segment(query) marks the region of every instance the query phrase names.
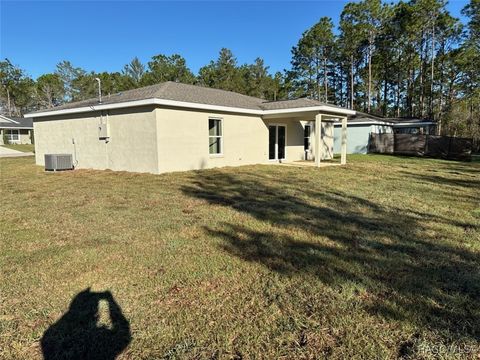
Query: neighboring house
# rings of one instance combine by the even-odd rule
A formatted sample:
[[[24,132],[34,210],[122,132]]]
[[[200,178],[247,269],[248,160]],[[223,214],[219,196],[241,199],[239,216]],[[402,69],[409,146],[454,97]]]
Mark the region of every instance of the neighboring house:
[[[268,101],[227,91],[172,82],[166,82],[105,97],[100,104],[95,98],[27,114],[34,122],[36,163],[44,166],[44,155],[51,153],[72,153],[75,167],[80,168],[105,169],[158,173],[226,166],[232,166],[313,159],[319,167],[321,159],[330,159],[333,155],[333,123],[341,121],[346,134],[347,115],[355,115],[354,111],[303,98],[283,101]],[[346,137],[344,137],[344,151],[341,162],[346,162]]]
[[[393,122],[392,128],[394,133],[407,134],[417,134],[436,135],[436,124],[434,121],[414,118],[388,118],[389,121]]]
[[[28,118],[8,117],[4,115],[0,115],[0,145],[5,143],[12,144],[31,144],[33,137],[32,133],[33,131],[33,126],[32,119]]]
[[[352,154],[356,153],[365,154],[368,152],[368,148],[370,133],[398,133],[421,134],[435,134],[435,123],[429,120],[425,120],[413,118],[385,118],[378,116],[357,112],[356,115],[349,117],[348,122],[347,139],[348,137],[347,153]],[[341,128],[339,124],[335,124],[334,135],[334,152],[339,154],[341,145]]]

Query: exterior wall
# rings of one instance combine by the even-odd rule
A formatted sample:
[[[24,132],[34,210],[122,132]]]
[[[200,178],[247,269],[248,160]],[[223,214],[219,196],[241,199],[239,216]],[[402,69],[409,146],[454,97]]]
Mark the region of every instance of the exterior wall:
[[[44,155],[50,153],[68,153],[73,155],[74,164],[78,168],[105,169],[158,173],[157,139],[156,130],[157,126],[154,108],[149,107],[113,110],[104,113],[96,112],[34,119],[36,165],[44,165]],[[110,139],[99,139],[99,126],[102,121],[107,123]]]
[[[33,130],[24,129],[20,129],[19,132],[19,141],[15,141],[9,142],[12,144],[31,144],[31,140],[30,133]],[[3,137],[4,139],[4,132],[7,130],[12,130],[10,129],[0,129],[0,145],[4,144]]]
[[[286,162],[305,159],[304,144],[304,127],[308,122],[312,127],[311,140],[314,140],[314,122],[290,118],[283,118],[264,120],[259,116],[255,116],[194,110],[152,107],[143,107],[66,115],[34,119],[36,164],[44,166],[44,155],[50,153],[65,153],[72,154],[75,168],[105,169],[156,173],[253,164],[269,164],[268,153],[268,124],[286,125]],[[209,118],[222,118],[222,155],[209,155]],[[323,146],[323,158],[331,158],[333,154],[333,122],[322,122]],[[109,139],[100,139],[99,125],[107,126]]]
[[[309,123],[305,121],[301,121],[297,119],[285,118],[281,118],[277,119],[263,120],[268,129],[268,125],[282,125],[286,126],[286,137],[285,162],[289,162],[293,161],[304,160],[305,156],[304,145],[304,125]],[[268,131],[267,134],[267,140],[266,144],[267,148],[267,161],[268,159]]]
[[[392,131],[391,126],[385,125],[377,125],[361,124],[363,125],[347,124],[347,154],[366,154],[368,149],[369,136],[371,132],[382,133],[391,133]],[[336,125],[334,131],[334,153],[340,153],[341,149],[341,126]]]
[[[315,159],[315,121],[308,121],[288,118],[284,119],[267,120],[264,121],[267,125],[271,124],[286,125],[287,127],[286,161],[313,160]],[[333,158],[334,141],[334,122],[330,121],[322,121],[321,126],[321,152],[322,150],[321,159],[324,160]],[[306,124],[311,126],[309,155],[307,159],[305,158],[304,139],[304,130]]]
[[[122,170],[140,172],[158,173],[158,154],[155,150],[157,147],[157,141],[155,109],[151,107],[133,110],[120,109],[110,110],[109,123],[109,132],[110,138],[108,144],[108,160],[109,164],[108,168],[114,170]]]
[[[239,115],[202,111],[156,108],[158,142],[159,172],[181,171],[216,167],[245,165],[252,164],[268,164],[273,162],[268,159],[268,125],[286,125],[286,137],[285,162],[304,160],[304,124],[307,122],[288,118],[269,120],[263,120],[258,116]],[[209,118],[222,118],[223,136],[223,155],[209,155],[208,121]]]
[[[268,128],[261,118],[257,116],[215,113],[204,111],[157,108],[155,111],[158,137],[158,164],[159,172],[181,171],[216,167],[268,163]],[[222,118],[222,148],[223,155],[209,155],[209,135],[208,124],[209,118]]]

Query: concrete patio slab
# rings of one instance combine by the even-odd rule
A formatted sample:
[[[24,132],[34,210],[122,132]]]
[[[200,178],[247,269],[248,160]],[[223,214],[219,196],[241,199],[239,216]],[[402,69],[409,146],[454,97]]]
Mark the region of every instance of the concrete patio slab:
[[[300,167],[316,167],[316,165],[314,161],[292,161],[294,162],[289,162],[275,163],[273,164],[285,166]],[[336,162],[324,161],[325,162],[320,162],[320,167],[339,166],[342,164],[340,162]]]

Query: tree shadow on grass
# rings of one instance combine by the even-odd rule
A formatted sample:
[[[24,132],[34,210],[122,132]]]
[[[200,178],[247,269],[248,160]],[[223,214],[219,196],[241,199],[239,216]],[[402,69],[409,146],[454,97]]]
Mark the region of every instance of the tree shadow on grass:
[[[471,179],[459,178],[454,173],[454,176],[448,177],[443,176],[439,175],[431,175],[419,174],[408,172],[403,172],[404,175],[416,180],[419,182],[430,183],[437,185],[444,186],[442,185],[457,187],[480,189],[480,175],[470,175]]]
[[[45,360],[64,359],[74,360],[78,359],[113,360],[127,347],[131,340],[130,327],[120,308],[109,291],[103,292],[91,292],[89,288],[77,294],[71,303],[68,312],[46,330],[41,340],[42,351]],[[107,301],[110,326],[98,325],[99,317],[99,307],[102,300]]]
[[[208,172],[197,172],[192,184],[183,188],[184,193],[216,205],[226,206],[262,221],[262,226],[227,222],[204,228],[208,233],[223,240],[222,248],[229,253],[249,262],[259,263],[271,270],[289,276],[307,273],[313,275],[326,284],[335,285],[353,281],[366,287],[372,294],[373,301],[365,305],[368,311],[384,317],[403,321],[432,330],[448,340],[480,340],[480,314],[477,304],[480,294],[480,262],[477,254],[443,241],[442,235],[431,231],[425,224],[425,219],[439,225],[476,229],[475,225],[430,214],[379,205],[369,200],[335,190],[313,191],[303,183],[281,180],[252,173],[237,176],[218,171]]]
[[[468,172],[464,170],[457,171],[455,168],[449,168],[447,172],[445,169],[433,172],[431,171],[427,173],[420,174],[409,171],[401,171],[402,176],[409,181],[429,186],[442,187],[444,193],[448,194],[452,194],[451,190],[454,189],[467,190],[480,189],[480,168],[478,173],[474,173],[474,169]],[[480,191],[476,191],[462,196],[464,199],[468,199],[471,201],[478,201],[480,198]],[[460,196],[456,194],[452,196]],[[439,188],[438,191],[442,191]]]

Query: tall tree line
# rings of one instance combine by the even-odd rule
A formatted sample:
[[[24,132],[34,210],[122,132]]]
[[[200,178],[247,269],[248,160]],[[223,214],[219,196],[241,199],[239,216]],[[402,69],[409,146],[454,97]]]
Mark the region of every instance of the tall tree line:
[[[379,0],[364,0],[347,4],[341,13],[338,32],[334,32],[334,26],[330,18],[321,18],[319,22],[305,32],[292,50],[292,69],[286,73],[285,82],[290,96],[304,96],[366,112],[385,116],[430,118],[438,121],[440,132],[455,135],[480,137],[480,55],[479,46],[480,0],[471,0],[463,10],[463,14],[469,19],[465,25],[448,13],[445,0],[413,0],[387,4]]]
[[[102,90],[105,95],[167,81],[175,81],[228,90],[269,100],[275,100],[299,97],[308,97],[325,102],[379,115],[430,118],[437,120],[441,132],[454,135],[480,137],[480,0],[470,0],[462,11],[468,20],[465,25],[450,15],[446,8],[445,0],[411,0],[388,4],[378,0],[364,0],[347,4],[342,11],[337,30],[330,18],[324,17],[303,33],[291,53],[291,68],[273,75],[262,59],[258,58],[251,64],[239,64],[230,49],[221,49],[218,58],[203,66],[196,75],[188,68],[186,60],[179,54],[168,55],[160,54],[153,56],[145,65],[136,57],[117,72],[88,72],[66,61],[60,62],[53,73],[45,74],[34,80],[7,59],[0,62],[0,105],[3,112],[18,115],[31,110],[51,107],[65,103],[95,97],[97,93],[95,78],[102,79]]]
[[[36,81],[32,79],[20,68],[7,59],[0,61],[0,109],[5,113],[13,115],[20,115],[28,111],[56,106],[69,102],[83,100],[96,97],[98,89],[95,78],[101,79],[102,93],[107,96],[118,92],[169,81],[200,85],[232,91],[269,100],[286,98],[287,94],[283,90],[283,75],[279,72],[271,76],[262,58],[256,58],[253,64],[247,64],[239,65],[236,58],[229,49],[222,48],[217,59],[200,68],[198,75],[193,74],[188,67],[185,59],[179,54],[168,55],[160,54],[154,56],[145,65],[136,57],[119,72],[88,72],[82,68],[76,67],[69,61],[58,62],[55,72],[41,75]]]

